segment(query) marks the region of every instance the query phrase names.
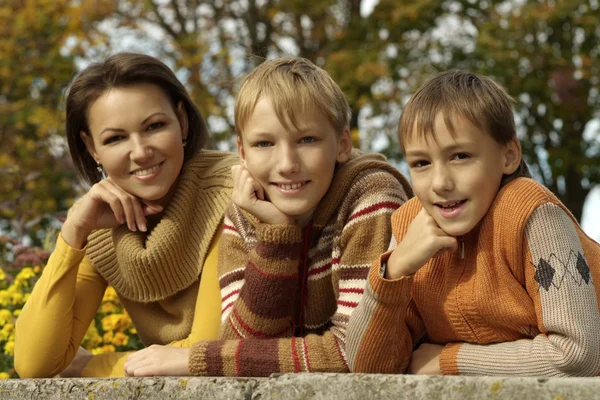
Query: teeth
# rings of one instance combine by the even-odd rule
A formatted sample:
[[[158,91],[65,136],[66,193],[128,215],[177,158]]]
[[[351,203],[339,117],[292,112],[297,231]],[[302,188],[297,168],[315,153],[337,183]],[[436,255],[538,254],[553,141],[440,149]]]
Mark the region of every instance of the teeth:
[[[457,206],[462,203],[462,201],[459,201],[445,205],[441,205],[441,207],[446,208],[452,208],[452,209],[456,207]]]
[[[303,183],[295,183],[293,184],[278,184],[279,187],[285,190],[290,190],[297,189],[303,186],[305,184]]]
[[[156,165],[153,167],[148,169],[135,171],[134,174],[134,175],[139,176],[145,176],[150,175],[154,173],[159,169],[160,165]]]

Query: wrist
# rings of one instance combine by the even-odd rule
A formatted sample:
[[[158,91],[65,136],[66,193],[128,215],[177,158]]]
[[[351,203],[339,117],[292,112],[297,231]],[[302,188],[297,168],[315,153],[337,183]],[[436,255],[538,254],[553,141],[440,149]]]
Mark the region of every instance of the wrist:
[[[91,232],[76,226],[75,224],[71,223],[68,218],[63,225],[61,231],[61,235],[63,240],[71,247],[75,249],[81,249],[86,246],[88,236]]]

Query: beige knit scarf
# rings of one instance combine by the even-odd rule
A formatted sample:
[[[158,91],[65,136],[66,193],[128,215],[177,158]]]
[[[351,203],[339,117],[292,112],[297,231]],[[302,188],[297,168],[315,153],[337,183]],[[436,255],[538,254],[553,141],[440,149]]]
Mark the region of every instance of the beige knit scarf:
[[[162,300],[188,287],[197,280],[200,274],[212,240],[220,225],[226,208],[231,196],[232,186],[230,167],[238,163],[237,157],[230,153],[211,151],[203,151],[185,163],[178,181],[176,190],[160,221],[150,232],[130,232],[125,224],[113,229],[99,230],[90,235],[86,254],[98,272],[122,297],[134,301],[146,303]]]

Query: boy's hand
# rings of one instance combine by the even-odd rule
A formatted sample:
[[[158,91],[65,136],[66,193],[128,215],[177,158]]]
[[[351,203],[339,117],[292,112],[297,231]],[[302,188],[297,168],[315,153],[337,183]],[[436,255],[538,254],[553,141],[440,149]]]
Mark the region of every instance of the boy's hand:
[[[419,346],[412,354],[411,360],[408,369],[408,373],[412,374],[433,375],[441,375],[439,364],[439,358],[444,346],[426,343]]]
[[[232,177],[234,186],[232,196],[232,200],[236,205],[258,218],[261,222],[271,224],[294,224],[294,219],[280,211],[274,204],[269,201],[265,200],[264,189],[253,177],[247,169],[240,165],[232,166]]]
[[[393,251],[388,260],[388,264],[385,275],[386,279],[395,279],[413,274],[425,264],[431,258],[442,254],[447,251],[456,251],[458,247],[456,238],[448,235],[439,227],[433,218],[429,215],[425,209],[422,209],[409,226],[405,236]]]

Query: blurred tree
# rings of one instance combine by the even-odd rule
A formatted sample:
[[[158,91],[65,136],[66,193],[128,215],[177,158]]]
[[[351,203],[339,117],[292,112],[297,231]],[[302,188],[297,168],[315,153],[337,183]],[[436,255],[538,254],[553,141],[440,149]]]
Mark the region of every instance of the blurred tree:
[[[382,79],[388,79],[392,75],[387,61],[380,55],[387,44],[379,37],[377,17],[373,15],[361,16],[362,0],[322,0],[316,1],[278,0],[249,1],[231,0],[151,0],[143,1],[129,0],[119,2],[117,16],[120,26],[143,30],[160,31],[163,41],[158,56],[171,62],[187,79],[187,84],[194,99],[210,120],[215,142],[228,141],[231,146],[234,142],[231,106],[239,79],[266,58],[284,55],[297,55],[305,57],[326,68],[348,96],[353,110],[351,125],[355,139],[358,144],[358,119],[361,108],[373,100],[373,85]],[[396,91],[380,92],[376,102],[398,98]]]
[[[84,45],[93,45],[95,41],[90,33],[93,21],[111,12],[110,4],[103,5],[100,1],[81,1],[75,6],[68,0],[9,0],[0,6],[0,14],[3,21],[0,28],[0,50],[2,54],[0,69],[0,140],[1,144],[0,163],[0,222],[20,239],[27,234],[39,243],[35,234],[38,229],[55,217],[57,212],[68,208],[75,193],[73,169],[66,149],[64,135],[64,110],[62,104],[64,90],[76,70],[73,61],[74,54],[82,54]]]

